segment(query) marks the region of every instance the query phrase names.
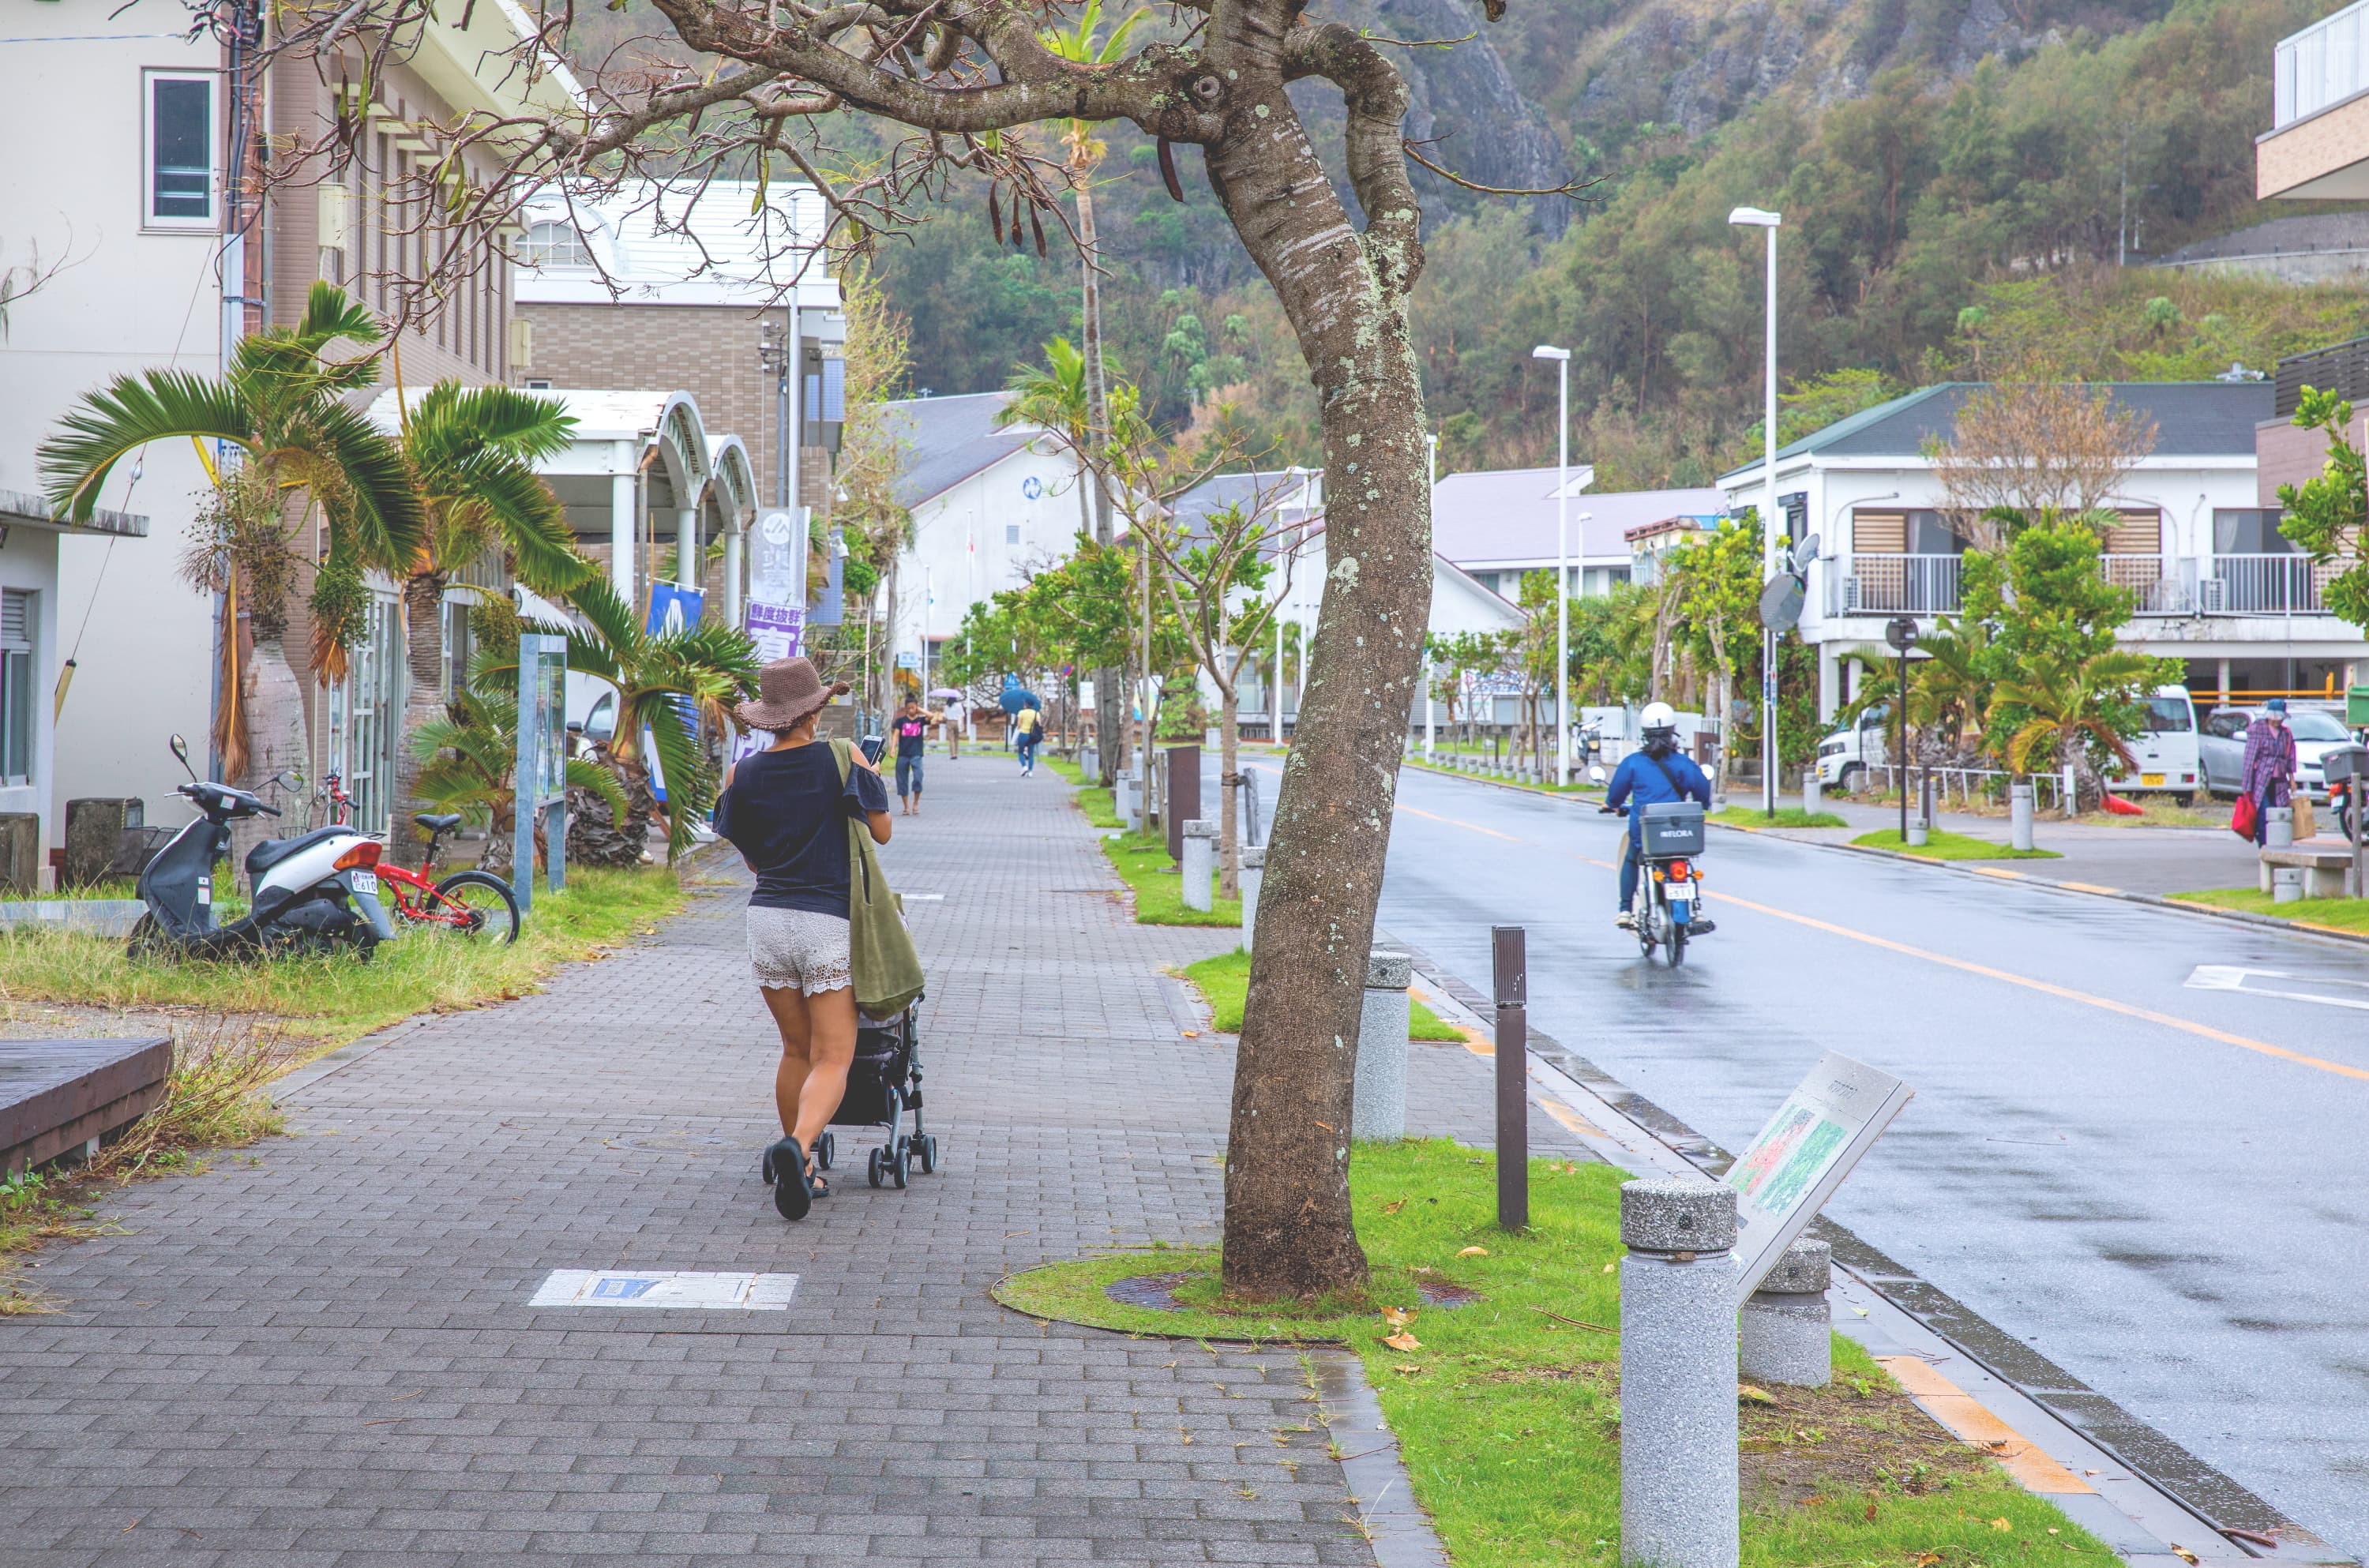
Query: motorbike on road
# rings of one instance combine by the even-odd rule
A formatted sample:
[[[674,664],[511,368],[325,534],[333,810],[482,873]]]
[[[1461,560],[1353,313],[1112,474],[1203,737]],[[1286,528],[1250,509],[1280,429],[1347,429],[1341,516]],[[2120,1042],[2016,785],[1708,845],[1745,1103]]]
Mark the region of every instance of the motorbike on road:
[[[383,846],[350,827],[336,825],[257,844],[246,858],[252,887],[248,912],[226,923],[214,923],[214,870],[232,847],[230,822],[281,813],[253,792],[198,779],[189,764],[187,743],[176,734],[169,745],[191,780],[176,789],[201,813],[156,852],[138,878],[138,894],[147,907],[129,942],[131,956],[248,958],[290,952],[352,951],[364,962],[394,933],[378,896],[376,868]]]
[[[1704,808],[1693,801],[1648,803],[1642,807],[1642,852],[1632,843],[1624,853],[1640,854],[1639,875],[1631,913],[1643,956],[1650,960],[1658,946],[1671,967],[1682,966],[1689,936],[1697,927],[1708,927],[1701,918],[1701,874],[1698,863],[1704,848],[1707,832]],[[1631,807],[1604,806],[1598,813],[1630,817]],[[1600,784],[1606,778],[1602,768],[1591,768],[1590,777]]]

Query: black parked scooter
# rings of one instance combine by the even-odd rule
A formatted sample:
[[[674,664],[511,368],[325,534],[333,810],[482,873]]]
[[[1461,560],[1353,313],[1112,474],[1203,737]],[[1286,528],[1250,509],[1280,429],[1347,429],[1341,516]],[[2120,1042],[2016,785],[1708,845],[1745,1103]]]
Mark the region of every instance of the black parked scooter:
[[[202,813],[158,850],[138,879],[138,893],[148,908],[132,934],[128,950],[132,956],[242,958],[292,951],[322,952],[350,946],[366,962],[378,944],[395,934],[378,895],[375,869],[383,847],[349,826],[333,825],[285,839],[262,841],[246,858],[253,887],[249,913],[224,925],[213,923],[213,869],[231,850],[230,821],[281,813],[250,792],[195,778],[184,739],[176,734],[169,744],[192,781],[176,789]]]

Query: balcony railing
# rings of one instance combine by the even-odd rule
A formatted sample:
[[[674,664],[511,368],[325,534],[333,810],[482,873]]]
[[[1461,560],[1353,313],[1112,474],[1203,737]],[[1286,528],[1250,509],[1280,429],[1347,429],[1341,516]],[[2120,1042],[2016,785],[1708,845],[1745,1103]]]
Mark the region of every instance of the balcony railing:
[[[2203,559],[2150,555],[2106,555],[2100,557],[2100,571],[2108,582],[2134,593],[2135,613],[2145,616],[2292,616],[2327,613],[2321,592],[2340,568],[2340,563],[2318,564],[2298,554],[2216,555]],[[1962,607],[1962,555],[1874,554],[1838,556],[1828,566],[1828,613],[1840,615],[1955,614]]]
[[[1962,555],[1869,554],[1839,556],[1830,568],[1830,612],[1838,614],[1925,615],[1957,612],[1961,602]]]
[[[2280,129],[2369,88],[2369,0],[2334,14],[2279,42],[2274,51],[2274,129]]]
[[[2216,555],[2211,558],[2211,575],[2199,583],[2200,610],[2207,615],[2285,615],[2326,613],[2321,593],[2327,582],[2342,570],[2340,562],[2316,563],[2309,556],[2294,554]]]

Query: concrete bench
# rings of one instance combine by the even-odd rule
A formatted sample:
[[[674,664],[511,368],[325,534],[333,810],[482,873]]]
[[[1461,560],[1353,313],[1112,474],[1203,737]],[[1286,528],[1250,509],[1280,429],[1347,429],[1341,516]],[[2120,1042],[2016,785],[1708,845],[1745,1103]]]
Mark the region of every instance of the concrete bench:
[[[85,1039],[0,1040],[0,1175],[11,1174],[74,1152],[95,1153],[100,1140],[130,1125],[163,1099],[174,1049],[169,1037]]]
[[[2285,848],[2265,847],[2260,850],[2260,890],[2265,894],[2272,894],[2274,867],[2302,868],[2305,898],[2341,898],[2348,895],[2347,882],[2353,857],[2350,846],[2308,841]]]

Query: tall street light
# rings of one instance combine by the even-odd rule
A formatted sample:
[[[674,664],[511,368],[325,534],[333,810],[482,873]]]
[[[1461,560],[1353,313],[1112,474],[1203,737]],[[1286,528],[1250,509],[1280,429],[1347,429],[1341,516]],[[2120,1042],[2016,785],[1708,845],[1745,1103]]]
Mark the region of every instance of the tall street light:
[[[1782,218],[1778,212],[1751,207],[1734,208],[1728,220],[1732,225],[1762,227],[1767,235],[1764,423],[1766,500],[1762,508],[1764,585],[1775,578],[1778,571],[1777,529],[1778,525],[1777,232]],[[1770,818],[1777,813],[1777,635],[1764,624],[1762,697],[1764,810]]]
[[[1569,460],[1568,375],[1571,349],[1540,344],[1533,349],[1533,359],[1557,361],[1559,386],[1558,453],[1558,566],[1555,594],[1557,634],[1556,651],[1557,787],[1566,787],[1570,782],[1568,702],[1568,642],[1567,604],[1569,589],[1569,543],[1568,539]]]

